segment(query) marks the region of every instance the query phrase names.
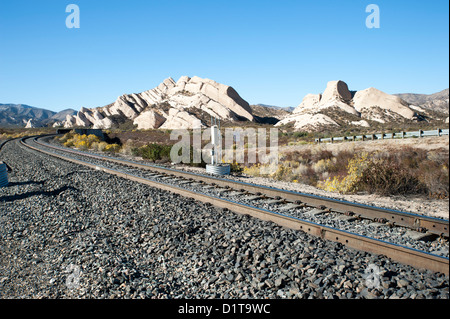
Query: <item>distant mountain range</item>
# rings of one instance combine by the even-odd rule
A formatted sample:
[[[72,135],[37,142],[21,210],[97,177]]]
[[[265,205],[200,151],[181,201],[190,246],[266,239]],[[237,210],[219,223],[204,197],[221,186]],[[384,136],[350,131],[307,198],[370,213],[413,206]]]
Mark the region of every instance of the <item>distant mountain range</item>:
[[[449,88],[441,91],[440,92],[428,95],[424,94],[414,94],[410,93],[400,94],[394,94],[399,97],[405,101],[415,106],[418,106],[422,108],[430,110],[444,113],[449,114]]]
[[[266,108],[279,109],[283,110],[287,112],[294,112],[292,111],[296,108],[294,107],[284,107],[271,105],[263,104],[259,103],[261,104],[257,104],[256,106],[260,106]]]
[[[0,127],[36,127],[49,126],[109,128],[128,122],[138,129],[159,128],[163,129],[188,128],[199,126],[207,126],[212,116],[225,121],[238,122],[253,122],[271,124],[278,126],[289,125],[294,130],[314,131],[323,129],[328,126],[339,126],[343,127],[356,126],[372,127],[376,123],[386,123],[410,121],[435,120],[448,122],[449,106],[449,88],[431,95],[407,93],[390,95],[374,88],[358,91],[349,91],[347,84],[342,81],[330,81],[323,93],[306,95],[300,105],[295,108],[274,106],[265,104],[249,105],[232,87],[207,79],[183,76],[176,82],[171,78],[164,80],[158,87],[141,93],[123,94],[113,103],[102,107],[91,109],[81,108],[78,112],[72,109],[55,112],[22,104],[0,104]]]
[[[25,127],[28,123],[34,127],[40,127],[52,125],[56,122],[61,122],[65,120],[67,115],[73,115],[77,113],[76,110],[68,109],[58,112],[51,111],[46,109],[39,108],[23,104],[0,104],[0,127]]]

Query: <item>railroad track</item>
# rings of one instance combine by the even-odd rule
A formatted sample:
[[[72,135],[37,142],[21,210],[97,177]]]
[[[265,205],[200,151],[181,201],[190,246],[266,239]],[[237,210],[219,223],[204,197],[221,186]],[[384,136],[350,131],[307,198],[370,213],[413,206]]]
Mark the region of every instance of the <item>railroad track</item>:
[[[165,190],[241,214],[246,214],[264,220],[271,221],[285,227],[302,231],[321,238],[337,242],[354,249],[387,256],[393,260],[419,268],[423,268],[449,275],[449,256],[441,256],[429,251],[426,242],[418,241],[425,246],[419,249],[408,247],[408,243],[391,242],[389,238],[373,238],[367,228],[387,227],[393,235],[399,228],[402,234],[409,234],[410,240],[415,241],[414,236],[431,241],[438,240],[448,243],[448,220],[441,219],[343,201],[236,181],[228,179],[182,171],[160,166],[147,164],[67,149],[41,142],[42,137],[29,137],[21,139],[21,144],[33,150],[68,161],[82,165]],[[352,228],[345,228],[354,223],[364,231],[354,232]]]
[[[2,149],[4,145],[12,140],[13,139],[10,139],[6,140],[0,141],[0,151]]]

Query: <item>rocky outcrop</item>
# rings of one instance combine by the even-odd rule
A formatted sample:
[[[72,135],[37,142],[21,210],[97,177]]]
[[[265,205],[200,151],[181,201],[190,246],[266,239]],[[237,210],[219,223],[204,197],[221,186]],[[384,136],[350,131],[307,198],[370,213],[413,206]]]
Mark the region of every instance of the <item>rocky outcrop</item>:
[[[299,113],[304,114],[309,113],[314,114],[322,110],[333,108],[343,109],[342,110],[348,113],[354,114],[359,116],[359,112],[355,108],[350,105],[352,97],[351,92],[350,92],[346,83],[342,81],[329,81],[323,94],[310,94],[306,95],[301,104],[295,109],[293,113]]]
[[[26,128],[35,128],[36,126],[35,121],[33,119],[29,119],[26,124],[25,127]]]
[[[139,116],[134,119],[133,124],[137,125],[139,129],[151,129],[156,127],[160,127],[166,120],[163,116],[160,115],[156,112],[152,110],[147,110],[149,111],[142,112]]]
[[[278,126],[293,123],[293,129],[311,131],[317,130],[325,126],[334,126],[349,125],[370,127],[369,121],[384,123],[392,121],[414,120],[416,117],[416,112],[410,107],[408,103],[396,96],[388,94],[374,88],[370,88],[354,93],[350,92],[346,83],[342,81],[329,81],[323,94],[309,94],[305,96],[301,104],[294,110],[292,115],[285,118],[276,124]]]
[[[94,109],[87,109],[83,108],[74,116],[66,117],[65,127],[82,126],[91,126],[95,128],[109,128],[113,126],[115,120],[130,120],[140,129],[164,128],[168,129],[189,128],[196,126],[205,126],[204,119],[212,116],[223,120],[234,121],[244,120],[249,121],[254,120],[250,106],[232,87],[195,76],[191,78],[183,76],[176,82],[171,78],[166,79],[155,88],[141,93],[125,94],[117,98],[115,102],[107,106]]]
[[[400,98],[396,96],[388,94],[374,88],[369,88],[364,90],[356,92],[356,93],[353,99],[355,109],[360,112],[365,108],[369,109],[373,107],[378,107],[389,112],[393,112],[398,114],[407,119],[413,119],[416,113],[410,108],[408,103],[404,101]]]
[[[293,123],[293,127],[295,130],[308,131],[314,131],[322,127],[327,126],[340,126],[333,119],[326,115],[319,113],[311,113],[297,113],[292,115],[277,123],[276,126],[279,126],[284,124]]]
[[[181,129],[200,128],[203,126],[201,122],[198,118],[191,114],[185,111],[173,108],[169,110],[169,113],[165,123],[159,128],[164,129],[170,129],[174,128]]]

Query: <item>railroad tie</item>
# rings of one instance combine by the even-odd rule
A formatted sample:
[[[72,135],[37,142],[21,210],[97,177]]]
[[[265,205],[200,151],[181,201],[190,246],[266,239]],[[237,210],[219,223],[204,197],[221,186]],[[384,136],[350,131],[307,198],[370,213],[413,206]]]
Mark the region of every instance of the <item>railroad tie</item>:
[[[245,193],[237,191],[232,191],[228,194],[231,196],[240,196],[245,195]]]
[[[310,211],[309,211],[304,214],[310,217],[314,217],[325,213],[328,212],[328,211],[316,208],[315,208]]]
[[[253,196],[249,196],[244,199],[252,201],[256,200],[261,199],[264,197],[257,195],[251,195]]]
[[[270,199],[266,201],[265,202],[265,203],[270,204],[277,204],[285,202],[283,200],[275,199]]]
[[[277,209],[280,211],[288,211],[296,209],[301,207],[302,206],[292,203],[290,203],[286,205],[279,208]]]
[[[367,225],[373,227],[377,228],[382,226],[386,226],[386,224],[377,222],[373,222]]]
[[[407,230],[404,236],[412,239],[418,241],[430,241],[434,240],[437,236],[437,235],[430,233],[423,233],[412,230]]]
[[[344,215],[340,215],[338,216],[333,220],[342,221],[351,222],[357,219],[357,217],[353,216]]]

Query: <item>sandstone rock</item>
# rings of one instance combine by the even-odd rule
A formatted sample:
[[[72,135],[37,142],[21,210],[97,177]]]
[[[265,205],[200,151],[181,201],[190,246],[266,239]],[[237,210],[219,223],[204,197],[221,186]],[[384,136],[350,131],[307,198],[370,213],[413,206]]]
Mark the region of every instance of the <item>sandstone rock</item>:
[[[33,119],[29,119],[27,122],[27,123],[25,127],[26,128],[34,128],[36,127],[35,123]]]
[[[74,127],[76,124],[76,118],[74,116],[68,115],[67,114],[66,119],[64,122],[64,127],[67,128]]]
[[[321,101],[321,103],[325,103],[332,100],[350,101],[352,97],[347,85],[345,82],[339,80],[337,81],[332,81],[328,82],[327,86],[323,94]]]
[[[276,124],[276,126],[294,122],[294,129],[312,131],[330,125],[334,126],[339,124],[335,121],[338,120],[341,124],[345,121],[345,115],[347,112],[352,120],[347,120],[346,124],[370,127],[368,120],[384,123],[391,121],[402,121],[406,119],[410,120],[415,118],[416,114],[409,104],[404,101],[400,98],[372,88],[357,92],[353,97],[346,83],[342,81],[329,81],[323,94],[309,94],[305,96],[301,104],[294,110],[292,115],[285,118]],[[355,120],[355,116],[361,118],[361,120]],[[333,117],[333,113],[336,113],[336,117]]]
[[[293,112],[294,113],[311,112],[316,113],[320,111],[332,108],[337,108],[341,109],[346,112],[352,114],[359,116],[359,112],[354,108],[350,105],[351,101],[351,94],[346,83],[340,80],[338,81],[332,81],[328,82],[327,86],[323,94],[310,94],[306,95],[302,102]]]
[[[93,124],[87,119],[87,118],[83,111],[85,111],[85,109],[83,107],[77,114],[75,117],[75,124],[78,126],[89,126]]]
[[[113,123],[113,121],[109,118],[107,117],[100,120],[98,120],[93,124],[93,128],[96,129],[107,129],[112,127]]]
[[[110,113],[114,115],[123,115],[127,118],[129,119],[133,119],[138,115],[138,111],[136,110],[135,105],[138,103],[133,103],[128,100],[126,95],[122,95],[117,99],[113,106],[109,108]]]
[[[200,120],[194,116],[185,111],[180,110],[173,108],[169,110],[168,116],[162,126],[159,127],[162,129],[182,129],[195,128],[199,128],[203,126]]]
[[[391,95],[381,91],[374,88],[369,88],[364,90],[363,90],[356,93],[353,99],[355,109],[360,111],[364,108],[368,108],[376,106],[382,109],[397,113],[405,118],[410,119],[414,118],[415,112],[409,108],[407,103],[397,96]]]
[[[301,113],[303,110],[308,109],[314,109],[319,103],[321,99],[322,95],[320,94],[307,94],[304,98],[302,102],[298,107],[294,109],[293,113]]]
[[[358,126],[366,127],[370,127],[369,123],[365,120],[361,120],[359,121],[354,121],[350,122],[350,124]]]
[[[114,123],[108,118],[114,115],[130,120],[138,125],[138,129],[161,128],[177,129],[191,125],[204,125],[194,114],[198,111],[188,112],[186,110],[195,108],[212,116],[225,120],[235,121],[242,120],[254,121],[249,104],[232,88],[209,79],[205,79],[195,76],[191,78],[183,76],[176,82],[171,78],[167,78],[155,88],[141,93],[125,94],[121,96],[112,104],[92,110],[82,108],[75,116],[66,118],[64,127],[83,126],[89,126],[107,128],[111,127]],[[166,109],[169,104],[170,109]],[[154,111],[149,111],[150,107]]]
[[[166,119],[153,110],[149,110],[142,113],[137,117],[134,119],[133,124],[138,125],[138,129],[150,129],[159,128],[166,120]]]
[[[319,113],[316,114],[312,113],[297,113],[284,119],[276,124],[275,126],[279,126],[293,122],[294,122],[294,129],[296,130],[313,131],[320,127],[327,126],[339,126],[333,119],[326,115]]]

